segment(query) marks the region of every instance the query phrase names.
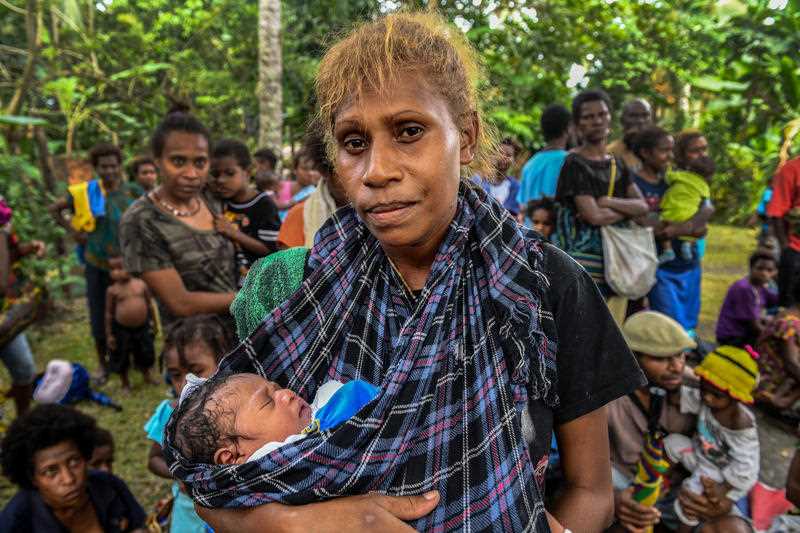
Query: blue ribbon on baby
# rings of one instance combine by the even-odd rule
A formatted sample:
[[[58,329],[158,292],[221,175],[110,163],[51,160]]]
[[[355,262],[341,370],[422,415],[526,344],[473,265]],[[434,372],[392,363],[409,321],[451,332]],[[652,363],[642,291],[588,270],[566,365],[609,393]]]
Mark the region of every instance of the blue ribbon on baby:
[[[340,387],[322,407],[317,411],[312,425],[317,425],[321,432],[335,427],[352,417],[363,407],[378,395],[379,388],[363,380],[353,380]]]

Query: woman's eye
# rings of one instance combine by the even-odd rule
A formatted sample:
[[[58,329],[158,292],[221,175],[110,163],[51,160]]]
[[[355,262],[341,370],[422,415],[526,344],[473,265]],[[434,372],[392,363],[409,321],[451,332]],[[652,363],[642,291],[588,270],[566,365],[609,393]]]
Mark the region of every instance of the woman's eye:
[[[175,166],[179,167],[185,165],[186,161],[187,160],[183,157],[175,157],[171,158],[171,163]]]
[[[201,169],[205,167],[208,161],[204,158],[200,158],[195,160],[194,161],[194,166],[197,168]]]
[[[359,137],[349,137],[344,140],[343,144],[345,148],[349,151],[360,151],[366,148],[366,143],[364,139]]]
[[[413,126],[409,126],[403,127],[400,131],[399,137],[402,139],[413,139],[418,137],[423,133],[423,128],[419,126],[411,125]]]

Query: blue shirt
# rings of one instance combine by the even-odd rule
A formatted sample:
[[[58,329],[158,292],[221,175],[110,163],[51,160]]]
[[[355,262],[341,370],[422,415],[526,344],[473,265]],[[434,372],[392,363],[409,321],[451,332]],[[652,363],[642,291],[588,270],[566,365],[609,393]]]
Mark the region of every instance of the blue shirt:
[[[523,167],[521,175],[521,182],[517,198],[518,203],[522,206],[533,200],[537,200],[546,197],[555,197],[559,175],[568,152],[564,150],[547,150],[536,153]]]

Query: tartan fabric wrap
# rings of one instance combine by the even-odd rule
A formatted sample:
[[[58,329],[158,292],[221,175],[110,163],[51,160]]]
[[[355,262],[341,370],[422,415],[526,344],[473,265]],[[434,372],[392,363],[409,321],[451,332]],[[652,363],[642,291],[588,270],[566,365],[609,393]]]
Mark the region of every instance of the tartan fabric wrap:
[[[542,332],[540,303],[548,282],[538,267],[542,257],[541,243],[482,191],[462,184],[455,215],[421,295],[412,302],[380,246],[351,208],[340,210],[321,228],[308,262],[313,271],[295,293],[267,317],[261,326],[221,362],[221,367],[240,372],[256,372],[295,391],[309,401],[324,381],[362,379],[380,386],[381,394],[341,426],[280,448],[257,461],[240,465],[189,464],[174,447],[172,420],[167,428],[165,453],[173,475],[185,482],[195,500],[207,507],[246,507],[272,502],[299,504],[374,491],[392,495],[415,495],[437,488],[442,501],[431,514],[411,524],[420,531],[548,531],[541,494],[522,433],[520,412],[530,399],[556,406],[555,342]]]

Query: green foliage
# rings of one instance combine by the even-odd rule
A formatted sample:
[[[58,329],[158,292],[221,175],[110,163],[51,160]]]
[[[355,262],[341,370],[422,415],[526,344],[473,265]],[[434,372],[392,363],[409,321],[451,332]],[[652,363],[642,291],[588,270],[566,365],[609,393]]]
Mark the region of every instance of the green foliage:
[[[488,80],[481,93],[485,109],[502,134],[515,137],[532,150],[542,142],[538,126],[541,110],[552,101],[567,104],[576,91],[586,86],[601,86],[609,92],[616,106],[632,95],[651,100],[660,123],[674,131],[696,126],[706,131],[720,171],[713,188],[720,218],[739,221],[748,212],[776,166],[774,147],[780,144],[780,129],[800,112],[800,72],[796,58],[800,43],[800,4],[793,0],[783,9],[770,9],[767,0],[673,0],[558,0],[549,2],[437,0],[437,9],[462,29],[481,54]],[[149,132],[174,102],[190,103],[217,136],[242,137],[254,148],[258,130],[257,71],[257,3],[228,0],[106,0],[96,3],[66,0],[44,2],[40,61],[19,115],[45,119],[47,132],[57,150],[84,151],[98,140],[117,140],[129,156],[146,151]],[[284,142],[293,147],[302,139],[309,118],[314,113],[313,78],[326,45],[359,21],[372,19],[394,6],[425,7],[427,1],[408,0],[400,2],[320,0],[282,3]],[[0,103],[8,102],[25,65],[25,53],[0,57]],[[0,23],[0,42],[16,48],[26,41],[23,16],[10,10]],[[11,149],[32,154],[24,136],[13,139]],[[14,6],[23,7],[23,0],[9,0]],[[11,120],[0,118],[0,128]]]

